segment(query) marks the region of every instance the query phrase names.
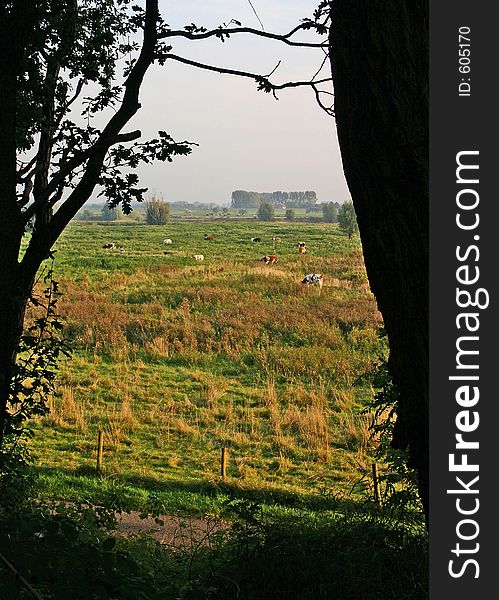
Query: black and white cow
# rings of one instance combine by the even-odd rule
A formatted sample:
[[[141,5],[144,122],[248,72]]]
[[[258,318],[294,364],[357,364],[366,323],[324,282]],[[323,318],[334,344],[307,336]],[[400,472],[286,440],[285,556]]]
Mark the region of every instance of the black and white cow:
[[[309,285],[318,285],[321,290],[322,288],[324,279],[322,274],[307,274],[301,282],[302,284]]]

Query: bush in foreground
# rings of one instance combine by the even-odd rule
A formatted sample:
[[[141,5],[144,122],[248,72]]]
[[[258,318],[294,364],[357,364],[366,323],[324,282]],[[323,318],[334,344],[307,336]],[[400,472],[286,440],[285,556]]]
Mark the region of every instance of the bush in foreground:
[[[185,547],[170,548],[145,537],[129,540],[110,534],[115,510],[80,503],[44,505],[38,503],[22,504],[7,519],[2,515],[0,526],[0,553],[27,579],[44,600],[109,600],[209,600],[262,600],[316,600],[334,598],[345,600],[422,600],[426,599],[426,535],[423,526],[405,524],[390,514],[357,509],[343,515],[305,512],[276,517],[264,516],[258,504],[247,500],[233,500],[226,503],[224,517],[232,521],[232,525]],[[29,597],[15,576],[0,563],[0,597],[5,600],[21,600]]]

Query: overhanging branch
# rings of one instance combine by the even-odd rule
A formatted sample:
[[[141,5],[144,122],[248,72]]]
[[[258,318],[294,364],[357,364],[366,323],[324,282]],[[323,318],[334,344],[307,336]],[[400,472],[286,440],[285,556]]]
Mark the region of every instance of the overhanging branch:
[[[258,89],[268,92],[272,92],[277,99],[275,92],[286,88],[309,87],[313,89],[317,101],[320,107],[330,116],[334,116],[332,108],[324,105],[320,98],[320,94],[325,93],[330,94],[319,89],[317,85],[333,81],[331,77],[307,81],[292,81],[280,84],[272,83],[267,76],[263,76],[259,74],[216,66],[198,62],[173,54],[167,54],[165,58],[198,68],[222,74],[226,74],[253,79],[258,85]],[[275,67],[271,73],[275,72]]]
[[[244,77],[252,79],[258,83],[269,86],[269,91],[297,87],[310,86],[313,84],[319,84],[332,81],[332,78],[326,78],[314,81],[293,81],[280,84],[275,84],[269,81],[266,76],[254,73],[217,66],[210,65],[172,54],[168,54],[165,58],[172,60],[198,68],[222,74],[226,74]]]
[[[302,23],[286,34],[281,35],[267,32],[252,28],[247,27],[227,28],[222,27],[212,30],[195,33],[183,30],[173,30],[167,31],[159,36],[159,39],[166,39],[174,37],[183,37],[192,40],[201,40],[216,37],[223,38],[231,35],[245,33],[279,41],[291,46],[315,48],[324,48],[328,46],[328,41],[319,43],[295,41],[290,39],[294,34],[301,30],[308,30],[313,27],[308,23]]]

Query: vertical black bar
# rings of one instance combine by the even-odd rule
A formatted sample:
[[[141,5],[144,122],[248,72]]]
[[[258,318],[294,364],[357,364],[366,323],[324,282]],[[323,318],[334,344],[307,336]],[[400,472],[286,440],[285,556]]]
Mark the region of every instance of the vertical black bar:
[[[475,600],[496,597],[497,591],[499,525],[499,501],[496,494],[499,429],[499,394],[496,380],[499,373],[499,351],[497,319],[497,265],[499,230],[499,198],[496,181],[499,170],[498,98],[494,91],[498,72],[497,27],[494,3],[458,0],[448,3],[430,0],[430,421],[430,599]],[[465,165],[456,175],[459,164]]]

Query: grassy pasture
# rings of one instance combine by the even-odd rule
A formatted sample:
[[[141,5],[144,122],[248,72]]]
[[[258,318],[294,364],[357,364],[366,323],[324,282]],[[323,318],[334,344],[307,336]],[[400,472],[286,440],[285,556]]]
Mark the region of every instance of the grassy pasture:
[[[14,544],[16,525],[0,538],[0,548],[22,572],[28,573],[46,598],[143,597],[165,599],[315,600],[319,598],[425,600],[427,596],[427,537],[419,514],[377,507],[369,501],[372,443],[368,430],[369,417],[362,412],[373,394],[367,377],[387,349],[376,333],[382,322],[367,283],[358,239],[349,241],[334,225],[319,224],[217,220],[178,220],[165,227],[125,224],[72,223],[56,247],[55,275],[64,294],[59,304],[75,354],[62,367],[57,394],[51,399],[51,414],[35,420],[32,443],[41,485],[37,490],[55,500],[55,511],[37,503],[18,514],[18,529],[30,544]],[[104,534],[97,517],[102,507],[112,511],[135,509],[161,515],[181,515],[186,544],[182,547],[160,546],[146,537],[128,539]],[[200,544],[192,538],[189,543],[190,516],[221,525]],[[104,462],[101,478],[95,472],[97,431],[104,431]],[[304,275],[315,271],[326,276],[322,291],[300,285]],[[0,578],[0,596],[20,600],[15,579]],[[229,448],[227,478],[220,478],[221,447]],[[279,263],[267,267],[257,259],[268,253],[279,255]],[[297,253],[297,241],[305,241],[310,251],[304,256]],[[113,241],[118,249],[104,250],[102,245]],[[206,256],[202,263],[191,258],[200,253]],[[280,235],[283,241],[273,245],[272,236]],[[262,243],[251,243],[252,236],[262,237]],[[205,242],[204,233],[216,236]]]
[[[56,246],[55,276],[64,292],[58,308],[66,320],[66,333],[75,347],[74,357],[63,366],[58,395],[51,400],[51,414],[36,422],[33,444],[38,464],[54,494],[92,493],[97,431],[105,431],[104,471],[108,481],[128,482],[137,491],[144,487],[160,491],[180,489],[194,491],[220,486],[220,448],[229,447],[229,465],[224,487],[261,497],[297,499],[302,502],[361,493],[358,483],[369,470],[371,442],[368,431],[368,417],[360,413],[372,394],[364,376],[372,370],[384,349],[376,333],[382,322],[367,284],[358,238],[350,240],[330,224],[206,220],[174,222],[166,226],[120,224],[72,223]],[[300,284],[305,273],[322,273],[326,279],[322,292]],[[267,267],[257,260],[266,253],[279,255],[279,263]],[[298,255],[297,241],[307,241],[308,254]],[[125,250],[103,250],[102,245],[110,241]],[[204,254],[203,262],[191,258],[193,254]],[[204,233],[216,236],[214,240],[204,241]],[[262,237],[262,243],[250,242],[252,236]],[[283,241],[272,243],[272,236],[279,235]],[[172,238],[172,245],[163,245],[164,238]]]

